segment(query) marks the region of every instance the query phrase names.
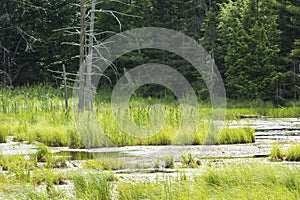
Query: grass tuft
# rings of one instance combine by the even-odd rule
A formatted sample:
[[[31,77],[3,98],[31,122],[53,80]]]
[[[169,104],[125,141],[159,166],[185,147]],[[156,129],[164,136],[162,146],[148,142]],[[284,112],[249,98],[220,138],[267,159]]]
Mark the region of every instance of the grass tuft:
[[[75,194],[77,199],[97,199],[108,200],[112,198],[110,198],[112,187],[112,181],[111,183],[112,178],[111,175],[109,175],[101,173],[92,173],[94,174],[90,174],[82,176],[76,176],[73,181],[75,189]]]
[[[174,160],[173,156],[167,156],[163,158],[164,162],[164,167],[167,168],[173,169],[174,167]]]
[[[284,153],[282,149],[279,144],[273,144],[272,149],[271,147],[271,152],[269,157],[271,161],[283,161],[284,157]]]
[[[271,161],[300,161],[300,145],[298,144],[291,145],[289,148],[284,151],[278,144],[274,144],[271,150],[271,153],[269,157]]]
[[[286,160],[289,161],[300,161],[300,146],[299,144],[297,145],[293,145],[290,147],[289,148],[286,153]]]
[[[37,162],[46,162],[52,158],[52,153],[50,149],[46,146],[44,144],[40,144],[38,147],[37,151],[33,156],[33,158],[37,160]]]
[[[7,136],[6,132],[0,130],[0,143],[6,143],[6,136]]]
[[[201,165],[201,163],[200,159],[199,159],[195,157],[190,153],[186,154],[188,155],[182,155],[181,158],[182,167],[185,168],[196,168]]]

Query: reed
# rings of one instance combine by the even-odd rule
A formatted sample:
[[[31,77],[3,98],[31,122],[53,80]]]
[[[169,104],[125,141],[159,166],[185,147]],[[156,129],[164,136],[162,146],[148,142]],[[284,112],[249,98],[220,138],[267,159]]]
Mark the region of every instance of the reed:
[[[192,116],[197,114],[201,117],[197,123],[199,125],[197,130],[191,133],[188,126],[178,132],[180,126],[182,114],[187,111],[182,111],[176,100],[169,97],[159,98],[143,97],[133,96],[130,103],[131,110],[120,110],[120,115],[124,115],[129,113],[130,119],[139,126],[147,126],[151,125],[150,120],[151,106],[160,104],[166,115],[166,122],[162,129],[158,131],[146,138],[136,137],[129,132],[122,130],[115,119],[110,108],[110,92],[99,91],[95,98],[95,122],[102,128],[105,135],[96,138],[94,132],[98,130],[91,126],[87,134],[78,134],[74,122],[76,121],[73,115],[72,106],[67,112],[64,108],[64,101],[61,91],[52,87],[39,85],[34,87],[23,87],[11,89],[2,89],[0,92],[0,142],[4,142],[6,137],[11,135],[14,136],[16,141],[41,142],[49,146],[68,146],[72,148],[79,148],[111,145],[102,139],[106,136],[115,146],[138,145],[158,145],[181,144],[193,144],[214,143],[221,144],[244,143],[254,142],[255,139],[254,130],[249,128],[242,128],[234,129],[226,127],[218,133],[212,133],[212,135],[207,135],[209,127],[208,119],[210,118],[212,112],[209,103],[205,102],[199,102],[200,107],[199,111],[191,110],[187,112]],[[262,115],[272,117],[297,117],[300,112],[300,108],[297,103],[290,107],[277,108],[269,102],[258,101],[244,102],[240,103],[229,99],[226,115],[227,120],[238,119],[240,115]]]

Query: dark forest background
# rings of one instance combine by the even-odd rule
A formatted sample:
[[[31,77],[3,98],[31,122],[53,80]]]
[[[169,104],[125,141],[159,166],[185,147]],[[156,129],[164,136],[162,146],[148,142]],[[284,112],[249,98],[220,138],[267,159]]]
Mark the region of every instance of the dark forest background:
[[[300,95],[300,0],[292,0],[181,0],[98,0],[96,6],[95,33],[96,41],[100,42],[114,34],[135,28],[150,26],[168,28],[182,32],[200,42],[213,57],[224,79],[227,95],[230,99],[256,99],[276,101],[287,99],[298,99]],[[0,0],[0,87],[11,87],[43,83],[59,85],[59,80],[53,77],[53,73],[48,69],[60,72],[64,63],[68,72],[77,73],[79,66],[79,47],[80,11],[79,0]],[[184,60],[177,56],[168,52],[147,49],[125,55],[116,61],[117,72],[112,70],[105,72],[109,79],[104,79],[101,83],[102,87],[112,88],[114,84],[123,73],[124,68],[129,69],[141,64],[150,62],[170,65],[183,74],[189,81],[200,96],[208,97],[205,84],[195,69]],[[149,95],[157,95],[157,86],[145,88],[145,92]],[[86,21],[89,22],[90,1],[86,1]]]

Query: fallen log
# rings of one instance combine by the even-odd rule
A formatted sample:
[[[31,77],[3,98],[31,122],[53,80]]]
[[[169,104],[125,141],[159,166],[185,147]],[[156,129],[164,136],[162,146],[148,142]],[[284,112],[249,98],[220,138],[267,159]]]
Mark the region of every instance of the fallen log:
[[[239,115],[239,118],[243,119],[244,118],[265,118],[265,116],[257,115]]]

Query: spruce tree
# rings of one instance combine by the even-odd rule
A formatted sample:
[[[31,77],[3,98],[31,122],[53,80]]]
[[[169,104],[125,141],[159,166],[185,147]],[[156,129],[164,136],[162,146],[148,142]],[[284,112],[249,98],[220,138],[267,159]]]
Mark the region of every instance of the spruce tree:
[[[278,65],[278,51],[279,53],[278,41],[280,33],[277,22],[278,17],[274,8],[274,0],[238,0],[234,2],[230,1],[221,6],[219,29],[219,38],[222,45],[222,51],[224,55],[225,77],[227,96],[240,99],[240,98],[271,100],[276,96],[276,83],[280,76]]]

